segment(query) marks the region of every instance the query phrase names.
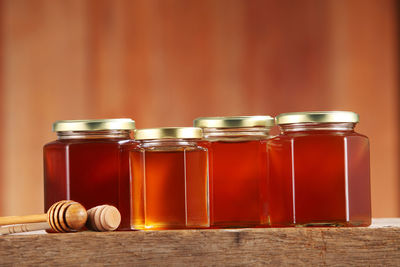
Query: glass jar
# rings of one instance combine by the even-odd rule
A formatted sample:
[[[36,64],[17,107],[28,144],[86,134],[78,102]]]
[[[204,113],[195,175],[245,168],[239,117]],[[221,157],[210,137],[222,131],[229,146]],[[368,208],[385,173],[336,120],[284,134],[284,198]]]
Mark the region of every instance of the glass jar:
[[[272,226],[368,226],[371,222],[370,185],[369,138],[354,131],[355,125],[360,121],[357,113],[342,111],[327,111],[323,112],[301,112],[280,114],[275,119],[281,130],[281,134],[268,141],[269,165],[269,213]]]
[[[201,128],[185,127],[172,127],[167,128],[140,129],[136,131],[135,138],[139,141],[139,145],[131,151],[132,171],[133,176],[132,183],[132,228],[142,230],[147,229],[151,230],[164,229],[184,229],[203,228],[209,226],[208,200],[208,160],[207,149],[197,145],[202,136]]]
[[[130,137],[130,133],[135,127],[135,122],[130,119],[105,119],[103,120],[72,120],[58,121],[53,124],[53,130],[58,134],[58,139],[45,145],[43,150],[44,158],[44,192],[45,212],[54,203],[63,199],[78,201],[87,209],[98,205],[109,204],[118,208],[121,214],[121,224],[118,230],[126,230],[130,228],[130,185],[129,150],[135,146],[135,142]]]
[[[210,165],[210,227],[215,228],[248,227],[262,227],[268,225],[267,202],[267,152],[266,143],[270,129],[274,124],[273,118],[269,116],[242,116],[238,117],[206,117],[194,119],[194,126],[203,128],[204,137],[203,144],[209,149]]]

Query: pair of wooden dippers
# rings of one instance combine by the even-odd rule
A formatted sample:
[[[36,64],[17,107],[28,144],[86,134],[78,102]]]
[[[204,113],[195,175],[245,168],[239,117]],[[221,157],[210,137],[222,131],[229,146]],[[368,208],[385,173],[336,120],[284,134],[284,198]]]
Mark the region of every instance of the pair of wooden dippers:
[[[117,229],[121,221],[121,216],[117,208],[109,205],[104,205],[95,207],[87,211],[80,203],[69,200],[64,200],[55,203],[51,206],[46,214],[22,216],[18,216],[0,217],[0,225],[12,225],[0,227],[0,234],[8,234],[40,230],[50,230],[61,233],[77,231],[86,225],[88,229],[96,231],[111,231]]]

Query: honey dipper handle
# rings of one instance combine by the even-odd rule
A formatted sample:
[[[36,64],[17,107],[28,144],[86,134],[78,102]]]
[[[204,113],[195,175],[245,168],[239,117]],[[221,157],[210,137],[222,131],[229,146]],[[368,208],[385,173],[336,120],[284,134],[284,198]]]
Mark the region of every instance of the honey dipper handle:
[[[20,224],[27,223],[46,222],[47,222],[47,214],[42,214],[38,215],[34,215],[20,216],[16,216],[0,217],[0,226],[3,225]]]
[[[4,235],[18,233],[34,231],[51,229],[50,225],[46,222],[43,222],[39,223],[21,224],[17,225],[7,226],[0,227],[0,235]]]

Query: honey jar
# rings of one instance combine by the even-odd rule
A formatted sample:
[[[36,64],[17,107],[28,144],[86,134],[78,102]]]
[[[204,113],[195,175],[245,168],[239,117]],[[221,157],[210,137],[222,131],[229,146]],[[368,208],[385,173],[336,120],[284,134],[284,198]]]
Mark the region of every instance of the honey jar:
[[[192,127],[140,129],[136,130],[135,138],[140,144],[131,151],[132,172],[133,176],[131,185],[132,199],[132,228],[141,230],[170,229],[186,229],[203,228],[209,226],[208,200],[208,160],[207,149],[199,145],[202,135],[201,129]]]
[[[194,119],[194,126],[202,128],[204,133],[203,144],[209,149],[210,187],[210,227],[215,228],[246,227],[264,227],[268,225],[267,202],[267,148],[266,144],[270,128],[275,124],[271,116],[241,116],[237,117],[206,117]]]
[[[281,114],[275,118],[280,128],[281,134],[268,141],[269,174],[268,189],[270,222],[272,226],[368,226],[371,222],[369,142],[367,137],[354,131],[354,129],[360,118],[356,113],[344,111],[324,111],[322,112],[298,112]]]
[[[45,212],[54,203],[61,200],[70,200],[78,201],[87,209],[100,205],[107,204],[117,207],[121,214],[121,223],[119,230],[130,230],[130,182],[129,151],[136,145],[130,136],[131,131],[135,129],[135,122],[130,119],[103,119],[101,120],[70,120],[58,121],[53,124],[53,130],[57,133],[58,139],[45,145],[43,150],[44,158],[44,196]]]

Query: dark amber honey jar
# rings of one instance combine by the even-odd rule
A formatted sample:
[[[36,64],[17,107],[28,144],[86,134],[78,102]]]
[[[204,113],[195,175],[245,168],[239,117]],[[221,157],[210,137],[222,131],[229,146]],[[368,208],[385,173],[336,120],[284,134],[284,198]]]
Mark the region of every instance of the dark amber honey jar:
[[[368,226],[371,222],[369,147],[369,142],[367,137],[354,131],[354,127],[359,121],[358,115],[352,112],[338,111],[328,111],[324,112],[306,112],[288,113],[277,116],[276,121],[282,133],[268,141],[269,171],[268,189],[270,222],[272,226]]]
[[[135,122],[130,119],[105,119],[103,120],[76,120],[58,121],[53,124],[53,130],[58,134],[58,139],[45,145],[43,150],[44,156],[44,190],[45,212],[54,203],[60,200],[69,199],[80,202],[87,210],[98,205],[109,204],[118,208],[121,214],[121,223],[119,230],[130,230],[130,184],[129,151],[135,146],[135,142],[131,139],[130,134],[135,127]]]
[[[270,129],[274,124],[273,118],[269,116],[242,116],[238,117],[207,117],[194,119],[194,126],[203,128],[203,145],[209,149],[210,177],[210,227],[215,228],[252,227],[264,227],[268,225],[267,202],[267,150],[266,143]]]
[[[203,133],[200,128],[188,127],[171,127],[167,128],[141,129],[136,131],[135,138],[139,142],[138,146],[131,151],[132,175],[132,228],[141,230],[176,229],[186,229],[203,228],[209,226],[208,200],[208,162],[207,149],[198,145]]]

